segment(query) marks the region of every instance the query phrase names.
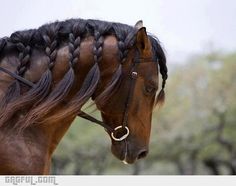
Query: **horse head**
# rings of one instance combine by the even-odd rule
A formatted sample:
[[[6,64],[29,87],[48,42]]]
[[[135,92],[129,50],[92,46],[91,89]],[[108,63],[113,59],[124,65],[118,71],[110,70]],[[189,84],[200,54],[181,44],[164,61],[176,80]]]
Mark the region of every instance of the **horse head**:
[[[166,76],[163,78],[163,82],[160,93],[157,97],[159,75],[158,77],[159,70],[158,63],[163,73],[163,64],[165,64],[165,55],[158,42],[155,42],[152,37],[147,35],[146,28],[142,26],[142,21],[138,21],[135,26],[137,29],[135,36],[135,41],[133,47],[128,52],[127,58],[122,64],[121,74],[118,85],[114,91],[105,102],[95,98],[97,106],[101,112],[103,122],[107,124],[111,130],[106,129],[110,137],[112,143],[111,150],[114,155],[125,163],[133,163],[138,159],[143,158],[148,154],[150,134],[151,130],[152,112],[155,106],[158,101],[163,101],[164,97],[164,90]],[[108,82],[109,76],[103,75],[105,77],[101,76],[101,85],[106,85],[102,82]],[[99,88],[100,92],[106,88],[100,86]],[[110,68],[104,65],[104,68],[108,69]]]

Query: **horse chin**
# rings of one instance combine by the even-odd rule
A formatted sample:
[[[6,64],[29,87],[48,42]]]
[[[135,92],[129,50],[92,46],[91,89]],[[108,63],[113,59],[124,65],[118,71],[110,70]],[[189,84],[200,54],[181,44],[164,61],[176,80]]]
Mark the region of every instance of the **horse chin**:
[[[132,152],[130,152],[130,150],[125,148],[125,143],[121,143],[121,145],[112,145],[111,148],[112,153],[114,156],[125,164],[132,164],[136,162],[137,158],[134,156],[132,156]]]
[[[125,164],[130,164],[125,160],[121,161]]]
[[[127,165],[128,164],[133,164],[137,161],[135,160],[137,159],[131,160],[126,157],[124,158],[126,159],[122,160],[123,163]]]

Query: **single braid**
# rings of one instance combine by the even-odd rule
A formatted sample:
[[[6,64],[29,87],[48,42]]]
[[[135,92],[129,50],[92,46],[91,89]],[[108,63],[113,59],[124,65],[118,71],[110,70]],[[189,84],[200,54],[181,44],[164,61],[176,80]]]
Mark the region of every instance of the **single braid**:
[[[165,99],[165,90],[164,90],[167,78],[167,75],[162,75],[162,84],[161,89],[156,98],[154,106],[156,106],[158,103],[161,107],[164,103]]]
[[[30,55],[31,49],[29,45],[24,45],[23,43],[19,42],[16,46],[20,53],[19,52],[19,57],[20,65],[17,67],[16,74],[20,76],[23,76],[25,72],[26,71],[30,61]]]
[[[162,89],[164,89],[166,84],[166,81],[168,77],[167,73],[163,73],[165,74],[162,74]]]
[[[85,25],[82,25],[82,27],[80,27],[79,23],[75,23],[72,27],[72,31],[69,35],[69,64],[71,68],[74,68],[75,64],[77,64],[80,56],[80,50],[81,38],[85,32]]]
[[[122,65],[124,63],[127,57],[128,53],[128,49],[126,45],[124,44],[126,43],[121,40],[119,40],[118,43],[118,50],[119,48],[118,53],[119,59]]]
[[[48,58],[48,67],[50,71],[51,71],[54,66],[57,54],[58,41],[60,25],[57,21],[56,23],[48,25],[45,25],[40,28],[39,27],[39,32],[37,32],[41,35],[37,37],[40,38],[41,38],[43,42],[44,48],[45,53]]]
[[[101,61],[102,57],[103,46],[104,40],[104,36],[109,34],[110,33],[111,33],[112,24],[108,24],[104,25],[103,22],[100,21],[88,20],[88,26],[87,24],[88,29],[90,32],[94,37],[94,45],[93,49],[94,61],[96,63],[100,61]]]
[[[95,41],[93,50],[94,58],[94,62],[97,63],[100,61],[101,61],[102,57],[102,52],[103,48],[104,38],[98,30],[94,30],[94,41]]]
[[[117,43],[119,51],[118,53],[119,57],[119,59],[122,65],[125,62],[128,55],[129,50],[133,45],[135,41],[135,36],[134,38],[136,31],[137,30],[131,30],[133,31],[123,32],[123,33],[120,37],[118,34],[118,45]]]
[[[126,61],[127,55],[128,57],[129,48],[133,46],[134,41],[134,37],[136,30],[135,30],[131,27],[127,27],[126,29],[122,29],[121,25],[117,23],[113,23],[112,26],[115,33],[117,39],[118,53],[118,58],[122,64]]]
[[[55,60],[56,60],[57,50],[57,41],[55,37],[50,38],[49,35],[45,35],[47,34],[43,35],[43,39],[45,43],[45,52],[48,58],[48,67],[50,71],[51,71],[54,66]]]
[[[157,97],[155,105],[160,104],[160,106],[162,106],[165,100],[165,92],[164,88],[165,90],[166,81],[168,77],[167,70],[166,62],[164,60],[164,64],[162,60],[161,63],[159,60],[160,72],[162,76],[162,84],[161,89]]]
[[[20,76],[23,76],[27,69],[29,65],[30,61],[31,50],[30,43],[32,39],[34,32],[34,30],[30,30],[28,31],[16,32],[12,34],[10,38],[12,42],[16,45],[17,50],[19,51],[19,55],[18,55],[20,63],[16,70],[16,74]],[[31,34],[28,34],[29,33]]]
[[[168,78],[168,70],[166,64],[166,59],[163,49],[159,46],[161,45],[157,45],[158,49],[158,55],[157,53],[158,62],[160,69],[160,73],[162,76],[162,89],[164,90],[166,82],[166,81]]]
[[[160,73],[162,76],[162,82],[161,89],[157,97],[155,105],[160,104],[158,105],[162,106],[165,100],[165,93],[164,88],[165,90],[166,81],[168,77],[168,70],[166,64],[166,59],[165,54],[162,48],[158,42],[156,41],[158,40],[151,39],[152,45],[153,46],[154,46],[157,48],[153,51],[155,52],[156,50],[156,55],[157,59],[160,69]]]

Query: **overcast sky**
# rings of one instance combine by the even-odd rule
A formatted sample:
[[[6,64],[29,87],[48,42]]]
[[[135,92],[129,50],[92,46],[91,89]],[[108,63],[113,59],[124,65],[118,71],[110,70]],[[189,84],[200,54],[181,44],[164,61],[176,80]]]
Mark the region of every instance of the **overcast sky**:
[[[178,63],[183,61],[189,56],[200,52],[204,52],[211,46],[216,49],[227,51],[236,51],[236,0],[115,0],[117,1],[109,0],[0,0],[1,5],[0,14],[0,37],[8,36],[15,31],[25,29],[36,28],[45,23],[52,22],[56,20],[64,20],[70,18],[81,18],[98,19],[119,22],[134,25],[138,20],[142,19],[146,27],[148,32],[155,34],[160,40],[165,49],[169,63]]]

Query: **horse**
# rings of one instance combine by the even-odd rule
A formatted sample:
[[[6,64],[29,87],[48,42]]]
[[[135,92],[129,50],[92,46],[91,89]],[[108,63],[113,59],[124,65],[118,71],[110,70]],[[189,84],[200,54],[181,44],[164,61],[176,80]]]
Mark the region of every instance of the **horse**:
[[[68,19],[44,24],[38,28],[13,32],[9,37],[0,38],[0,142],[0,174],[21,175],[45,175],[50,174],[51,159],[54,151],[69,128],[74,119],[79,116],[89,120],[102,126],[111,140],[111,151],[114,156],[125,163],[134,164],[137,160],[148,156],[152,115],[155,106],[163,104],[165,96],[164,88],[168,77],[165,53],[157,37],[147,32],[141,20],[132,26],[126,24],[92,19]],[[82,111],[82,106],[91,100],[101,114],[102,122]],[[162,77],[162,83],[159,87],[159,71]]]

